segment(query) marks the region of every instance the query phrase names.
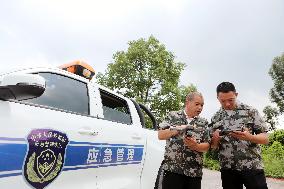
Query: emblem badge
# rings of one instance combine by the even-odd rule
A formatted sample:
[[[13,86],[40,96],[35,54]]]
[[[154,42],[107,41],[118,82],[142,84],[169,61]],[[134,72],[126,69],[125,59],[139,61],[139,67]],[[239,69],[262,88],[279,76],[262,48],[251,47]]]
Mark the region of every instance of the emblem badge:
[[[28,144],[29,145],[27,154],[26,155],[24,164],[23,169],[24,176],[26,180],[30,185],[36,189],[42,189],[52,182],[60,173],[63,167],[65,158],[65,152],[67,145],[69,141],[67,136],[63,133],[55,130],[47,129],[36,129],[31,131],[27,138]]]

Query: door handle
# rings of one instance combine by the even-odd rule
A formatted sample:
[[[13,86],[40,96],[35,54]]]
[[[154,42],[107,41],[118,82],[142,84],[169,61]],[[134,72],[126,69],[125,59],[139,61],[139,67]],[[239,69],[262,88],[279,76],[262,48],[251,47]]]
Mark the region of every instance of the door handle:
[[[141,140],[142,138],[142,136],[136,133],[134,133],[131,138],[137,140]]]
[[[90,130],[90,129],[83,128],[79,130],[78,133],[82,135],[97,136],[99,133],[95,131]]]

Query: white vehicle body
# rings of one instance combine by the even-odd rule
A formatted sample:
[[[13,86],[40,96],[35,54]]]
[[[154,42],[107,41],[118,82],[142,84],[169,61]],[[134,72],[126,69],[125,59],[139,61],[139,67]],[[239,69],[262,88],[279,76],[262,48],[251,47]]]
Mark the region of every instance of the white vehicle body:
[[[44,93],[39,97],[28,100],[0,100],[0,185],[1,189],[27,189],[31,188],[42,189],[46,187],[50,189],[66,188],[73,189],[154,189],[156,179],[164,154],[165,141],[158,140],[157,131],[144,128],[138,110],[133,101],[82,77],[57,68],[35,68],[10,73],[0,76],[0,82],[7,76],[26,74],[40,75],[45,79],[46,85]],[[0,85],[5,85],[4,80]]]

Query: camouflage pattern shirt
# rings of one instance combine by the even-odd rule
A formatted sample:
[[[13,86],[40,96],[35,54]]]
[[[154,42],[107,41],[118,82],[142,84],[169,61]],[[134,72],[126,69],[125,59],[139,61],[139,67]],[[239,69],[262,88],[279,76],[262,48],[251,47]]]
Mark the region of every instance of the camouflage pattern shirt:
[[[261,149],[259,144],[253,143],[249,141],[241,140],[235,138],[228,135],[223,135],[220,141],[218,152],[220,165],[222,169],[246,170],[251,169],[249,170],[263,169],[263,165],[261,157]],[[249,106],[242,103],[238,103],[236,109],[230,112],[232,113],[228,115],[228,112],[222,108],[213,115],[212,120],[212,125],[213,131],[217,129],[223,130],[241,128],[241,127],[249,129],[250,132],[256,134],[267,132],[267,128],[265,123],[259,114],[257,110]]]
[[[169,171],[176,173],[181,174],[192,177],[202,177],[203,153],[191,150],[184,144],[183,139],[181,137],[174,139],[167,139],[166,144],[164,158],[163,169]],[[159,125],[160,129],[166,128],[170,126],[185,125],[189,124],[185,115],[184,111],[175,111],[169,113],[163,122]],[[210,138],[208,133],[205,129],[207,129],[208,123],[206,119],[198,117],[195,117],[190,123],[190,125],[194,125],[197,127],[204,127],[204,131],[197,131],[199,132],[193,131],[192,133],[194,137],[201,139],[200,142],[209,142]]]

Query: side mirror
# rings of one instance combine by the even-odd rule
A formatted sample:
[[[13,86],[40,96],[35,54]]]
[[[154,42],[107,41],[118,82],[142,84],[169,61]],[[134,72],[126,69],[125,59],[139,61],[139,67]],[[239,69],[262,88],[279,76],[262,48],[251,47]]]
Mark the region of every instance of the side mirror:
[[[0,99],[5,100],[11,100],[9,99],[18,100],[24,100],[38,97],[42,95],[44,93],[46,84],[45,83],[45,79],[42,77],[38,75],[34,74],[10,74],[2,77],[2,79],[0,82]]]

